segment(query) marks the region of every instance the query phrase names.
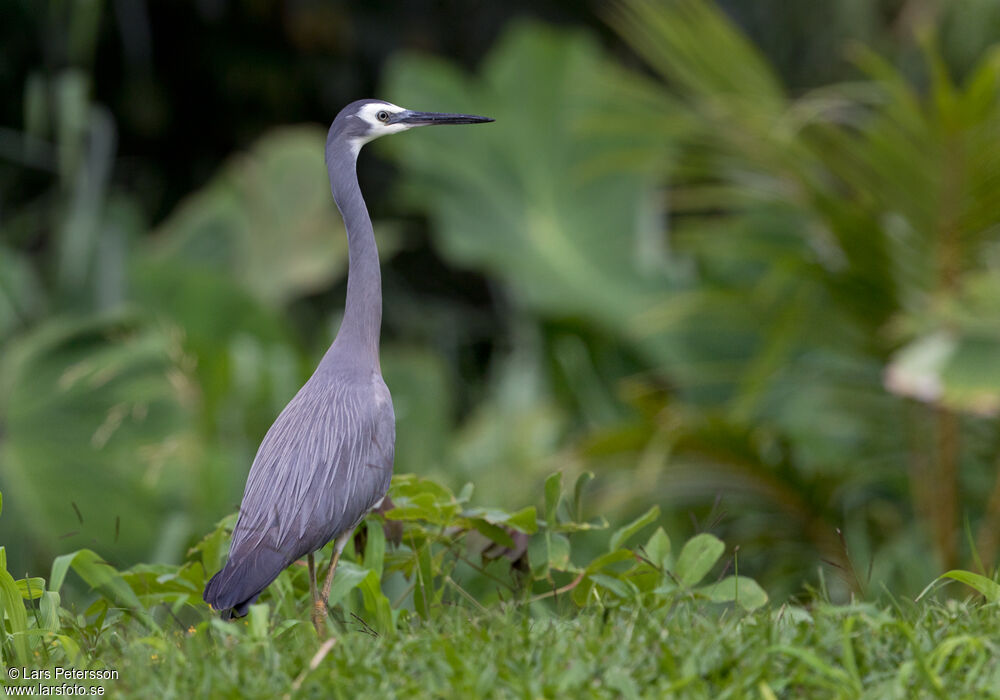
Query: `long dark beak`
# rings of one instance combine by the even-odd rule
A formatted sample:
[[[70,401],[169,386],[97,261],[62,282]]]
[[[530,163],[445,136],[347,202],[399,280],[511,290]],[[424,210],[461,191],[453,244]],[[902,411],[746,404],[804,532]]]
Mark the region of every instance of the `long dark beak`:
[[[444,124],[469,124],[491,122],[495,119],[481,116],[461,114],[422,112],[407,110],[396,114],[390,123],[401,123],[413,126]]]

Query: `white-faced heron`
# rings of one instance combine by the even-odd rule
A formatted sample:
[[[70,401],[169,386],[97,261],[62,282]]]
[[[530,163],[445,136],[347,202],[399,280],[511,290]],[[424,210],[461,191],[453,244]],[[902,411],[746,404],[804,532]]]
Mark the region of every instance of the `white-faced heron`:
[[[369,99],[350,103],[334,118],[326,143],[326,161],[333,196],[344,220],[349,246],[349,266],[345,312],[337,336],[312,375],[277,418],[264,437],[250,470],[226,565],[207,584],[203,599],[227,617],[245,615],[248,607],[285,568],[302,557],[308,556],[313,621],[321,634],[325,625],[329,593],[339,557],[354,529],[368,512],[379,506],[387,493],[393,468],[395,425],[390,393],[382,378],[379,360],[379,342],[382,308],[380,269],[373,227],[357,181],[356,160],[362,145],[375,138],[423,125],[480,123],[493,120],[474,115],[416,112],[382,101]],[[335,539],[334,551],[322,593],[318,595],[313,552]]]

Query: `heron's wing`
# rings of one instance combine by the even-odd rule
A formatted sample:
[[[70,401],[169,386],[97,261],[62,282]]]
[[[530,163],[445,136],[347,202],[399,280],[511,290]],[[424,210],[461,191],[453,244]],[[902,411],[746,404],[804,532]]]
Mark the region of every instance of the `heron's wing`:
[[[388,489],[394,462],[395,430],[395,418],[390,394],[384,382],[380,376],[376,376],[377,381],[373,383],[376,397],[376,404],[373,408],[374,428],[371,451],[367,465],[368,469],[374,471],[368,476],[382,485],[379,501]]]
[[[337,460],[333,469],[316,471],[313,484],[309,489],[313,512],[320,518],[300,526],[297,536],[309,541],[310,530],[314,528],[318,548],[334,537],[354,528],[366,514],[383,498],[389,487],[393,468],[395,429],[394,417],[390,395],[381,377],[374,373],[367,388],[359,390],[354,398],[359,399],[346,413],[352,417],[350,432],[353,438],[348,449],[346,442],[341,444],[341,450],[349,449],[351,453]],[[323,518],[330,518],[325,524]]]
[[[266,435],[252,465],[226,565],[209,581],[203,596],[217,610],[235,609],[240,616],[255,599],[291,562],[323,546],[330,539],[350,529],[386,494],[391,476],[394,448],[394,419],[388,391],[377,373],[368,378],[347,377],[341,382],[322,377],[323,385],[316,385],[317,375],[307,383],[279,416]]]
[[[252,465],[231,548],[231,558],[262,548],[276,548],[285,555],[289,562],[320,547],[335,536],[354,526],[385,495],[391,476],[394,447],[394,423],[391,402],[382,379],[375,374],[372,384],[344,381],[321,392],[302,390],[281,414],[267,434]]]

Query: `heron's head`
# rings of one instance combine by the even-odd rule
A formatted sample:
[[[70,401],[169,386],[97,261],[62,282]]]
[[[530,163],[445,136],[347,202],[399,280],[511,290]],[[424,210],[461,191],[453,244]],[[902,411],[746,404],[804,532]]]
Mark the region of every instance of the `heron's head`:
[[[349,143],[355,155],[365,143],[381,136],[401,132],[415,127],[439,124],[466,124],[492,122],[492,118],[463,114],[424,112],[410,110],[385,101],[368,99],[356,101],[346,106],[336,117],[330,131],[330,139],[339,138]]]

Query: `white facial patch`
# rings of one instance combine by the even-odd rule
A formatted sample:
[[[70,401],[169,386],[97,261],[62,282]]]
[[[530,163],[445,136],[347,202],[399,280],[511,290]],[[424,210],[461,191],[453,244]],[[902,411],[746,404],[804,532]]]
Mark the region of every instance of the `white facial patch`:
[[[394,104],[382,102],[376,102],[363,105],[354,117],[364,121],[369,127],[369,133],[364,136],[353,139],[351,144],[355,157],[364,144],[378,137],[407,130],[412,126],[401,123],[387,124],[378,119],[377,115],[383,111],[392,114],[406,111],[405,109]]]

